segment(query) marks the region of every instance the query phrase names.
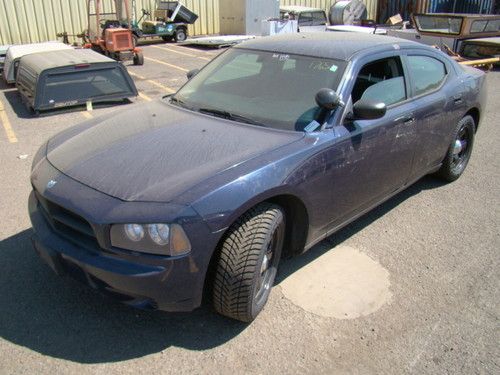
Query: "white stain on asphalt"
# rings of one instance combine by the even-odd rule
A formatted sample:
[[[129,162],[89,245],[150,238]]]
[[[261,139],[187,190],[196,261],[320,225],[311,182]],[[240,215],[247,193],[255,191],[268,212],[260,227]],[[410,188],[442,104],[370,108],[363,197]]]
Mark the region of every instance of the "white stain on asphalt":
[[[392,297],[390,290],[389,272],[377,262],[365,254],[353,248],[346,246],[337,246],[292,274],[279,284],[285,297],[293,303],[307,311],[321,316],[342,319],[353,319],[374,313],[384,305],[390,302]]]

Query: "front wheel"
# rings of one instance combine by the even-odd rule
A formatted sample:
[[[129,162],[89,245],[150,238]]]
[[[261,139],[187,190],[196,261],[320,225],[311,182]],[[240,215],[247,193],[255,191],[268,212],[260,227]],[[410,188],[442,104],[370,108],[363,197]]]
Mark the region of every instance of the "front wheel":
[[[451,145],[450,145],[441,167],[437,174],[440,177],[449,182],[455,181],[460,177],[469,162],[472,151],[474,140],[475,128],[476,124],[472,116],[468,115],[460,120],[453,133]]]
[[[175,42],[182,42],[186,40],[187,38],[187,34],[185,30],[186,29],[180,28],[176,30],[174,38],[175,40]]]
[[[136,65],[142,66],[144,63],[144,57],[142,52],[138,52],[134,54],[133,62],[135,66]]]
[[[222,244],[216,270],[213,288],[213,302],[215,310],[221,314],[245,322],[251,322],[258,315],[265,305],[269,296],[277,271],[283,246],[285,230],[285,216],[281,207],[270,203],[262,203],[251,209],[243,215],[229,228],[229,232]]]

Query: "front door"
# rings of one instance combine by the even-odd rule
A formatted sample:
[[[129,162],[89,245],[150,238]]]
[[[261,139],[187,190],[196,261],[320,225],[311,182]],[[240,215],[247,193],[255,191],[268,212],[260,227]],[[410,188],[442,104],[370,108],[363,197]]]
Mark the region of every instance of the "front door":
[[[333,217],[329,227],[332,230],[340,224],[358,215],[400,188],[406,183],[410,174],[415,148],[416,132],[415,107],[408,99],[409,87],[400,57],[394,53],[394,55],[365,62],[359,70],[354,72],[355,79],[349,88],[351,101],[355,103],[359,100],[372,100],[385,103],[387,107],[387,114],[380,119],[370,120],[344,120],[342,124],[335,126],[333,130],[337,135],[338,142],[334,145],[330,154],[332,166],[331,180],[332,186],[330,207]],[[345,112],[349,112],[348,105]]]

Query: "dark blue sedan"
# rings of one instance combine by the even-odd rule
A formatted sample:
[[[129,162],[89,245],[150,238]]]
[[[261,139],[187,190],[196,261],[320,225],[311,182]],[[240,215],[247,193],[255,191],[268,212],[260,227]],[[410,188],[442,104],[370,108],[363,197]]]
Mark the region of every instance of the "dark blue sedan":
[[[281,258],[299,254],[427,174],[434,173],[451,182],[459,177],[468,163],[484,105],[484,73],[460,65],[436,49],[390,37],[349,33],[325,33],[268,37],[245,42],[225,52],[198,72],[190,72],[188,81],[174,96],[87,122],[56,135],[40,148],[33,162],[29,210],[34,229],[33,244],[40,256],[58,273],[69,275],[132,306],[170,311],[189,311],[199,306],[204,295],[211,297],[216,312],[248,323],[265,307]]]

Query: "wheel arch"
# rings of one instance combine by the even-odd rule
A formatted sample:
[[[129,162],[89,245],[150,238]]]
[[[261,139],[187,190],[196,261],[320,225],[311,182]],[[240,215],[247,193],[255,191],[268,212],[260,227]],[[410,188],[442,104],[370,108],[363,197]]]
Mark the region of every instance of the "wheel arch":
[[[216,247],[211,256],[205,278],[204,282],[203,295],[204,299],[211,296],[211,290],[215,273],[215,269],[219,255],[221,246],[227,237],[232,224],[246,212],[256,206],[266,202],[273,203],[283,208],[286,222],[284,245],[282,258],[288,258],[300,254],[304,249],[308,235],[309,229],[309,216],[307,208],[305,204],[297,195],[289,193],[275,194],[277,195],[266,196],[259,200],[253,200],[241,206],[240,210],[236,210],[237,214],[233,215],[229,221],[230,223],[222,232]]]
[[[475,125],[475,131],[476,133],[479,125],[480,118],[480,112],[478,108],[476,107],[474,107],[470,109],[464,114],[464,117],[468,115],[469,115],[474,119]]]

